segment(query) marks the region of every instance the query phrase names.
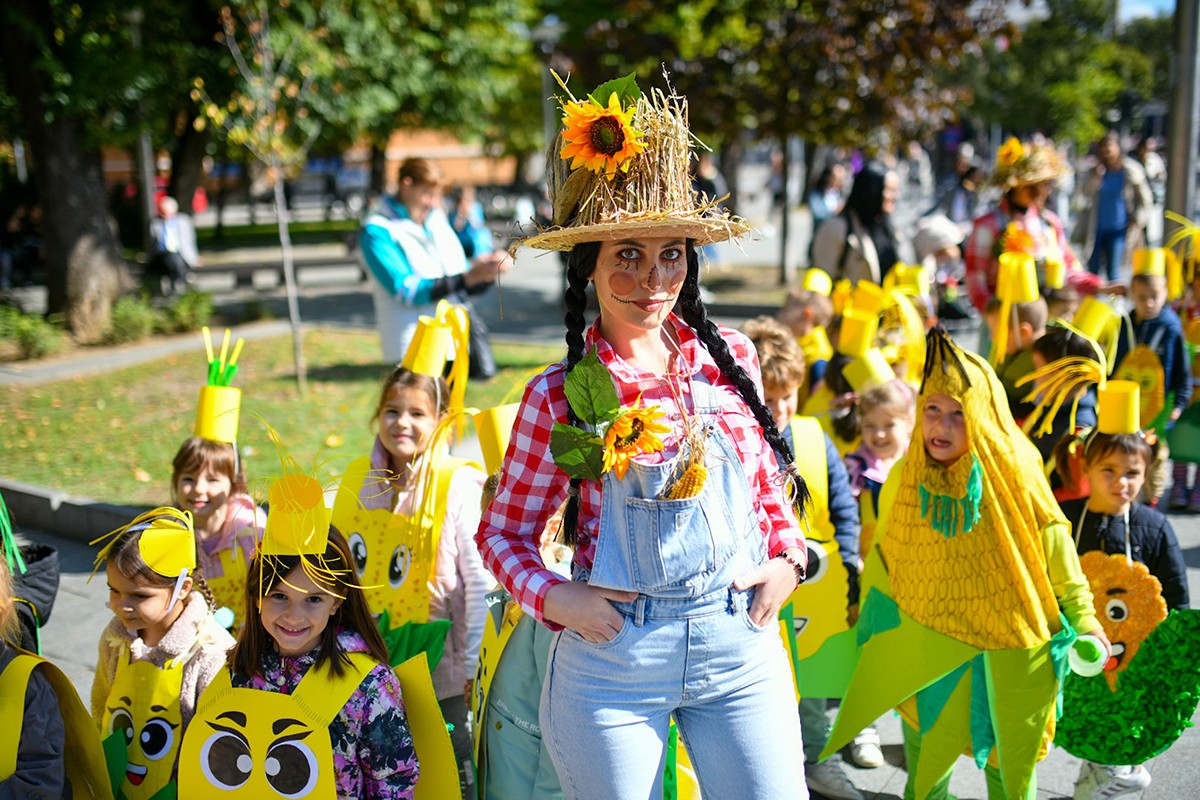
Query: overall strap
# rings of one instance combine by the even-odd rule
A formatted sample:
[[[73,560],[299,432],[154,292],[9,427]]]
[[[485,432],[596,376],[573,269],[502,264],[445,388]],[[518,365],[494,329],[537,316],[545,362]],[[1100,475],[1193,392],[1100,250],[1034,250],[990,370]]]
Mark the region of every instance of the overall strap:
[[[812,506],[819,516],[828,517],[828,507],[829,495],[827,454],[825,444],[825,434],[817,418],[796,416],[791,421],[795,455],[795,463],[806,483],[812,497]],[[801,446],[801,443],[812,443],[811,446]]]
[[[314,727],[327,727],[346,704],[372,668],[379,662],[367,653],[349,653],[350,665],[340,677],[334,675],[328,666],[310,668],[292,695],[296,703],[314,723]]]

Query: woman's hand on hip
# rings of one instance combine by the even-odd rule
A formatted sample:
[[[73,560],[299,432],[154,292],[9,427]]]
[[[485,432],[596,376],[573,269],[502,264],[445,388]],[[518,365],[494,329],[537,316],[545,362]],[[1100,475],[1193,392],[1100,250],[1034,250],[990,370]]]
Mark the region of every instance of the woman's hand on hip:
[[[581,582],[573,581],[556,584],[546,592],[542,614],[547,620],[573,630],[588,642],[601,643],[609,641],[620,631],[624,623],[623,615],[614,607],[613,602],[631,602],[637,598],[637,593],[596,587]]]
[[[779,610],[798,585],[795,568],[787,561],[781,558],[772,558],[765,563],[736,579],[733,584],[735,589],[742,591],[753,587],[757,588],[749,614],[750,620],[759,627],[764,627],[769,624],[777,617]],[[793,548],[791,552],[802,562],[806,554]]]

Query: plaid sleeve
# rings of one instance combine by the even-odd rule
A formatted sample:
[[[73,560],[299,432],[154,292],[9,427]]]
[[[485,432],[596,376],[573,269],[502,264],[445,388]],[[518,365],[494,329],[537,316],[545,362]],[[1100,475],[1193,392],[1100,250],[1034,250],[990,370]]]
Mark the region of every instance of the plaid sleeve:
[[[971,303],[982,312],[991,296],[991,291],[988,285],[988,277],[993,257],[992,253],[995,234],[988,215],[976,221],[966,245],[964,253],[965,275],[966,286]]]
[[[775,455],[756,422],[744,430],[730,431],[741,446],[738,451],[751,453],[754,457],[745,466],[761,530],[767,536],[769,554],[773,556],[790,547],[805,549],[805,542],[793,509],[784,496],[784,476]],[[728,329],[721,329],[723,334],[737,363],[749,374],[762,398],[761,372],[757,353],[751,341],[741,333]]]
[[[551,587],[566,580],[546,568],[539,552],[541,534],[549,517],[565,500],[569,480],[559,469],[550,454],[550,436],[554,421],[567,418],[567,403],[563,389],[564,373],[561,365],[555,365],[536,378],[527,386],[511,436],[495,498],[482,517],[475,540],[485,565],[510,592],[523,609],[552,630],[562,628],[549,622],[543,616],[544,597]]]

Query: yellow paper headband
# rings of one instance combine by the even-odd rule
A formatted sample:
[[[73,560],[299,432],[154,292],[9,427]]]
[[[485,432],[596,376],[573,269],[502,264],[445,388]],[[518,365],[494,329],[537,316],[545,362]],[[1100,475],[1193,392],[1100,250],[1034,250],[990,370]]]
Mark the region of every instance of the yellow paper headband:
[[[93,574],[107,561],[114,548],[126,534],[140,532],[138,543],[139,555],[152,571],[165,578],[174,578],[176,582],[175,589],[168,607],[168,613],[181,596],[183,584],[189,574],[195,571],[197,564],[196,541],[191,513],[171,507],[159,507],[138,515],[127,524],[91,541],[91,546],[104,542],[95,559]]]
[[[802,289],[829,297],[833,289],[833,283],[830,275],[826,272],[818,268],[809,268],[804,275],[802,283]]]

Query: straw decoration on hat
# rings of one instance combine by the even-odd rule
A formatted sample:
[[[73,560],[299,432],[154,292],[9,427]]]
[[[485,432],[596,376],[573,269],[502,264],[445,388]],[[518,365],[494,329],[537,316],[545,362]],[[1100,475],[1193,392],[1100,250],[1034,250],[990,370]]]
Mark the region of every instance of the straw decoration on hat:
[[[1070,174],[1072,170],[1055,148],[1047,145],[1024,144],[1013,136],[1003,144],[997,154],[997,162],[990,182],[1006,191],[1021,186],[1059,180]]]
[[[747,233],[750,225],[718,207],[719,198],[699,197],[693,188],[690,173],[693,143],[700,144],[689,132],[687,100],[655,89],[644,95],[631,75],[605,83],[583,99],[576,98],[557,74],[553,75],[567,96],[562,103],[563,127],[548,154],[547,181],[553,212],[551,226],[516,244],[547,250],[570,250],[578,243],[641,236],[676,236],[704,244],[719,242]]]

